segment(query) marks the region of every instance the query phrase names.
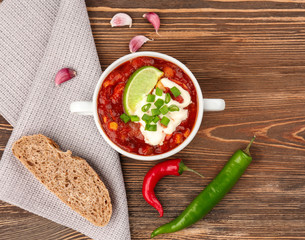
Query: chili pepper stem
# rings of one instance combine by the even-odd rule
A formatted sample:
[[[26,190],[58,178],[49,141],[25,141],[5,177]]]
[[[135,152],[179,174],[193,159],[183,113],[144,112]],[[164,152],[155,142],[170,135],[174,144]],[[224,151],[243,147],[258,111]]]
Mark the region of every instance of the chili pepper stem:
[[[248,145],[245,150],[243,150],[247,155],[251,156],[250,153],[250,148],[256,137],[255,135],[251,140],[249,144]]]
[[[194,173],[198,175],[202,178],[203,178],[205,177],[198,172],[188,167],[181,161],[179,165],[179,174],[181,174],[185,171],[189,171]]]
[[[202,178],[204,178],[204,176],[198,172],[190,168],[186,167],[185,171],[186,170],[192,172],[198,175]]]

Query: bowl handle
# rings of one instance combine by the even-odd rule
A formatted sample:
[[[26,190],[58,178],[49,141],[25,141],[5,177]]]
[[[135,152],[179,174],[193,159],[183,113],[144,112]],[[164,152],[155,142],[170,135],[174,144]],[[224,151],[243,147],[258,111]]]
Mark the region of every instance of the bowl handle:
[[[93,115],[93,102],[85,101],[78,101],[76,102],[72,102],[70,105],[70,112],[72,113],[76,113],[80,115]]]
[[[222,99],[214,99],[204,98],[203,101],[204,111],[223,111],[225,108],[225,101]]]

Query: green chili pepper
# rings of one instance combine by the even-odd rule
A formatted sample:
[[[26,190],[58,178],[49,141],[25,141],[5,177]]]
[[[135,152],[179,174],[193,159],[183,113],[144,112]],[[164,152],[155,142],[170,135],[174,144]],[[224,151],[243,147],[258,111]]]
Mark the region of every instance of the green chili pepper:
[[[166,93],[165,100],[165,102],[166,104],[170,102],[171,98],[170,94],[168,93]]]
[[[208,213],[212,210],[215,205],[228,193],[238,180],[245,171],[248,166],[251,162],[252,158],[249,151],[251,145],[255,138],[254,136],[245,150],[238,150],[234,153],[230,159],[221,171],[211,183],[203,190],[183,212],[177,218],[170,222],[161,226],[152,232],[151,237],[152,238],[160,234],[167,233],[175,232],[183,229],[195,223],[204,217]]]
[[[144,112],[147,112],[151,106],[150,102],[149,104],[147,104],[143,106],[142,106],[141,110]]]
[[[179,111],[179,107],[175,105],[172,105],[168,107],[169,111],[174,112],[175,111]]]

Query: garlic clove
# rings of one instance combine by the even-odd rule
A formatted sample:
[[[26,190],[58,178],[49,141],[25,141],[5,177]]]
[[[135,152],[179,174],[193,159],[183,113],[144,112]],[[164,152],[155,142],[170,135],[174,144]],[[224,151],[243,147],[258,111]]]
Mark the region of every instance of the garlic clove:
[[[145,18],[152,24],[155,29],[157,34],[158,34],[158,32],[160,25],[160,20],[159,16],[156,13],[152,12],[148,12],[150,13],[146,13],[142,16]]]
[[[131,53],[135,52],[142,47],[142,45],[148,41],[154,41],[142,35],[139,35],[134,37],[130,40],[129,47],[129,49]]]
[[[55,77],[55,85],[57,86],[64,82],[65,82],[71,79],[76,76],[76,71],[72,69],[68,68],[64,68],[60,70],[59,70]]]
[[[110,23],[112,27],[117,27],[129,25],[129,29],[132,25],[132,20],[130,16],[128,14],[124,13],[118,13],[114,15],[111,20]]]

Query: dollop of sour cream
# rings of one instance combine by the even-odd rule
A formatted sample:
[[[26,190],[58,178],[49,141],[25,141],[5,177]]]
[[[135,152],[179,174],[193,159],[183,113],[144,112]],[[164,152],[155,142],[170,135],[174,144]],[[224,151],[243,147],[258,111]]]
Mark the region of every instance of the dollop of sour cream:
[[[163,116],[165,116],[170,119],[170,121],[167,127],[161,125],[160,121],[157,122],[157,131],[149,131],[145,130],[146,123],[142,120],[142,116],[145,114],[151,115],[151,109],[156,108],[153,103],[149,110],[143,113],[141,109],[143,105],[147,104],[146,100],[146,96],[142,101],[138,103],[136,108],[135,115],[139,116],[140,120],[139,122],[141,125],[140,130],[144,137],[145,143],[155,146],[158,145],[163,145],[163,142],[167,134],[172,134],[181,123],[183,121],[187,119],[188,115],[188,110],[184,109],[191,103],[191,97],[189,93],[180,86],[167,78],[162,78],[160,81],[164,86],[169,88],[176,87],[181,91],[181,97],[185,100],[181,103],[171,99],[167,106],[176,105],[179,109],[179,111],[169,112],[165,115],[160,114],[159,117],[161,120]],[[162,96],[156,96],[155,101],[159,99],[165,100],[166,93],[162,93]],[[153,94],[155,95],[156,91],[154,88]]]

